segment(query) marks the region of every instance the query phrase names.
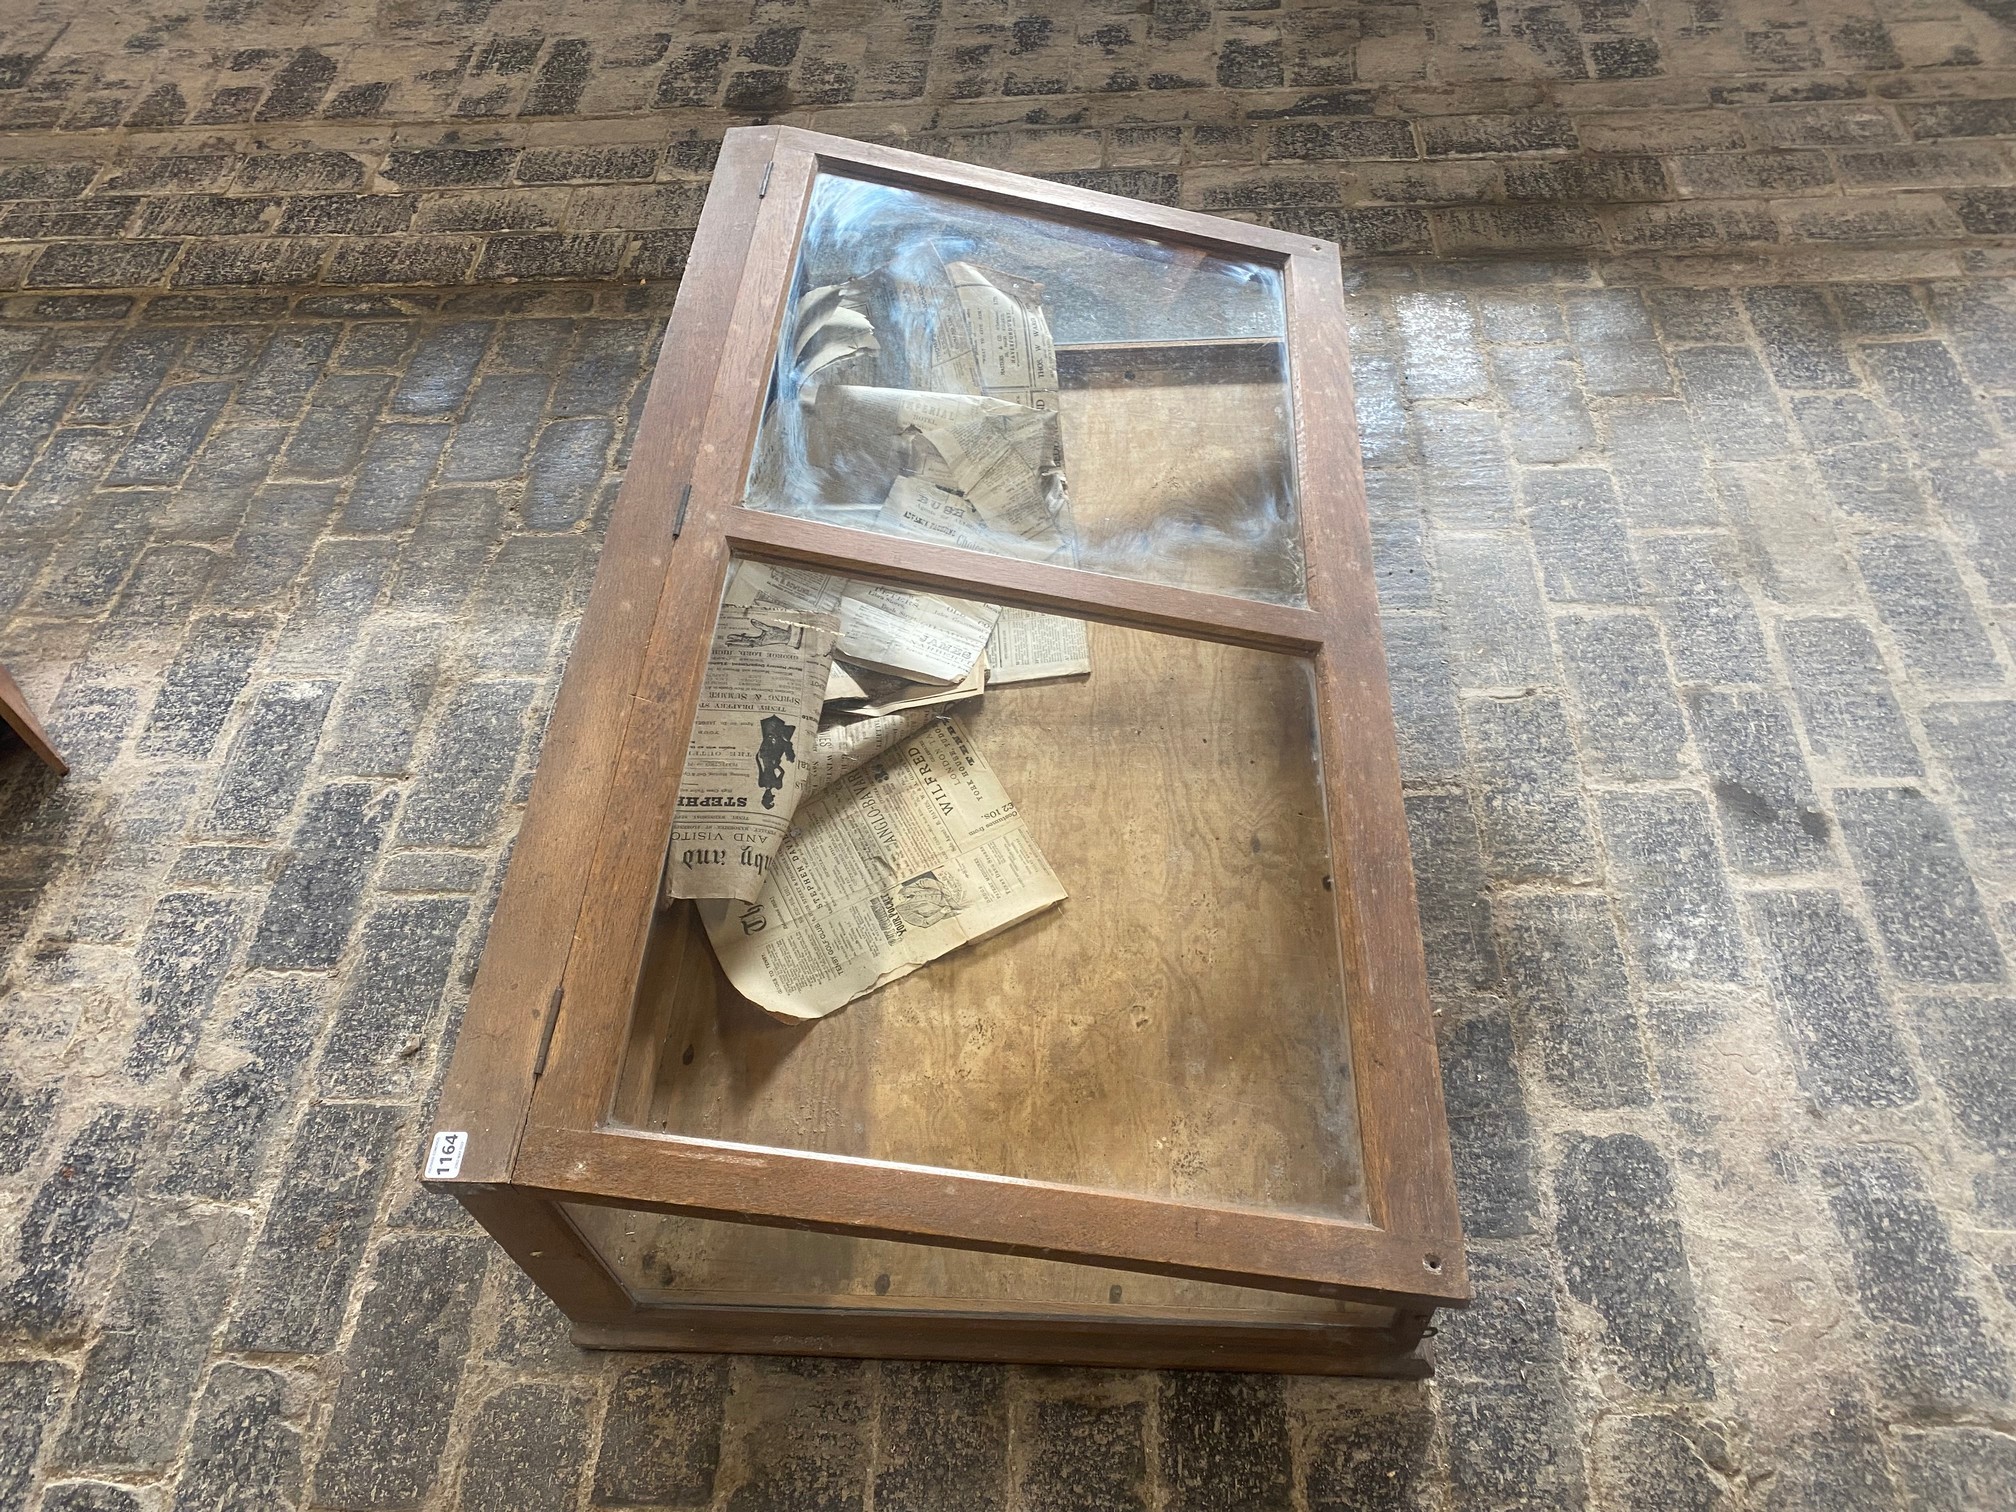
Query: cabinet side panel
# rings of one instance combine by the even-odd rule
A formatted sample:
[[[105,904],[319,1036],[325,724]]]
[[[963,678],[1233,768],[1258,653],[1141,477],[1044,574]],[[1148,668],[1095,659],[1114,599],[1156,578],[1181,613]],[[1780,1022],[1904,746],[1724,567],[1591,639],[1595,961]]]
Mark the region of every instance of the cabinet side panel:
[[[611,518],[592,595],[544,742],[530,800],[443,1091],[435,1127],[467,1134],[459,1181],[508,1181],[550,1009],[567,963],[627,718],[661,596],[681,479],[688,473],[723,351],[727,320],[760,203],[758,188],[775,134],[761,129],[728,134],[643,413],[627,476]]]

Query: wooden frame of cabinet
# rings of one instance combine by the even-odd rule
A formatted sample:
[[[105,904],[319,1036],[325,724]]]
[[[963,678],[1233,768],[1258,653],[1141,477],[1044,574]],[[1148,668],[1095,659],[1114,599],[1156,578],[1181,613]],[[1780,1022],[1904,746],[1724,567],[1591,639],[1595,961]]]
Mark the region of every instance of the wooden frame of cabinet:
[[[1413,886],[1353,414],[1341,269],[1335,246],[1268,229],[790,129],[765,126],[728,132],[610,526],[596,585],[565,677],[434,1126],[459,1135],[459,1170],[426,1184],[458,1198],[596,1345],[1386,1374],[1423,1374],[1432,1311],[1469,1300]],[[1369,1222],[1155,1198],[960,1171],[644,1132],[612,1121],[691,712],[730,555],[789,562],[1308,658],[1314,674]],[[821,170],[926,189],[1267,262],[1283,275],[1308,607],[1285,606],[897,538],[742,507],[741,498],[812,186]],[[1354,1309],[1317,1319],[1240,1314],[1113,1318],[1087,1311],[783,1297],[767,1302],[639,1303],[566,1216],[570,1202],[1054,1260],[1302,1295]]]

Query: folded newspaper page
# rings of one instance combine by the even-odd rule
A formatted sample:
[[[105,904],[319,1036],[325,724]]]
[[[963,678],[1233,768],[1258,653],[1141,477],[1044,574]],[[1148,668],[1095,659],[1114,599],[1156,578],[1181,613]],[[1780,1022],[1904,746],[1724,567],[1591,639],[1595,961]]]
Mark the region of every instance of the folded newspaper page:
[[[809,800],[844,775],[920,732],[933,716],[924,708],[897,713],[834,723],[818,730],[810,756],[803,763],[801,802]]]
[[[666,897],[754,900],[796,810],[819,721],[838,626],[832,616],[775,617],[736,606],[723,606],[716,626],[683,767],[667,861]]]
[[[1091,670],[1088,627],[1083,620],[1015,607],[1003,608],[985,652],[989,686],[1089,674]]]
[[[962,945],[977,941],[1063,901],[1066,894],[995,776],[955,720],[943,720],[884,756],[873,759],[805,803],[755,902],[709,900],[696,905],[721,965],[742,996],[777,1016],[797,1020],[820,1018]]]
[[[905,679],[951,686],[967,680],[988,639],[996,613],[992,606],[946,599],[914,590],[766,563],[737,562],[723,604],[755,611],[796,616],[838,614],[841,632],[835,649],[852,662]]]
[[[859,669],[850,668],[846,663],[836,657],[832,665],[824,699],[829,703],[838,702],[842,703],[866,701],[871,695],[863,674]]]
[[[1042,304],[1040,283],[968,262],[956,261],[945,264],[945,272],[963,320],[940,320],[930,377],[933,385],[982,393],[1034,408],[1055,409],[1057,386],[1055,350]]]
[[[947,686],[885,678],[878,684],[868,700],[850,707],[847,712],[859,716],[881,716],[913,709],[953,703],[982,694],[990,679],[990,670],[984,656],[978,657],[967,676],[959,683]]]
[[[880,347],[865,309],[864,293],[859,280],[811,289],[800,299],[794,313],[794,359],[803,378],[812,378],[829,366],[864,352],[878,352]]]

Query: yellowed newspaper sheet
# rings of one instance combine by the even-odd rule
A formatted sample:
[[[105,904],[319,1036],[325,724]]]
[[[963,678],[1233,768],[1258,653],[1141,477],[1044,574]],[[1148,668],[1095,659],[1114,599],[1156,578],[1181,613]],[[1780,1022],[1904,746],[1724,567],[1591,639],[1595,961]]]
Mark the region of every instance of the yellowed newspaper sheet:
[[[806,616],[796,620],[727,605],[717,621],[683,767],[666,867],[666,897],[754,900],[798,806],[807,758],[812,752],[838,627],[831,616]]]
[[[942,720],[888,754],[870,761],[803,806],[756,902],[705,901],[697,907],[730,982],[747,998],[778,1017],[818,1019],[966,943],[978,940],[1064,901],[1066,894],[1002,787],[956,720]]]
[[[989,686],[1088,674],[1091,670],[1088,628],[1083,620],[1007,606],[997,620],[985,654]]]

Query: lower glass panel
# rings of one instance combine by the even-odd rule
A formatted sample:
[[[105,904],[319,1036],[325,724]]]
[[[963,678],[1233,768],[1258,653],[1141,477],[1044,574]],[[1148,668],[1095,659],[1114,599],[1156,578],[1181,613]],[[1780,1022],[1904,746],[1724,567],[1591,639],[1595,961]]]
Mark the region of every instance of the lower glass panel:
[[[643,1305],[873,1306],[1096,1314],[1102,1316],[1249,1316],[1256,1320],[1382,1326],[1391,1320],[1390,1309],[1289,1293],[1184,1280],[1077,1264],[787,1230],[582,1204],[562,1204],[571,1221],[635,1300]]]
[[[924,709],[933,719],[904,741],[809,797],[813,778],[784,770],[820,750],[850,705],[829,701],[817,748],[799,724],[703,712],[684,783],[708,763],[727,785],[767,772],[763,793],[791,828],[760,877],[739,866],[764,806],[685,819],[654,925],[613,1116],[620,1126],[1182,1199],[1367,1221],[1310,668],[1304,659],[1103,624],[1066,623],[1032,635],[1033,664],[997,639],[986,658],[1018,679]],[[740,563],[717,644],[774,649]],[[948,865],[918,859],[939,811],[971,821],[987,842]],[[877,950],[913,949],[927,959],[877,987]],[[739,876],[751,902],[706,901]],[[945,607],[984,615],[988,606],[953,599]]]

